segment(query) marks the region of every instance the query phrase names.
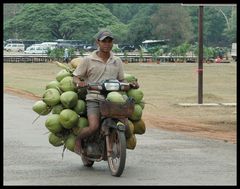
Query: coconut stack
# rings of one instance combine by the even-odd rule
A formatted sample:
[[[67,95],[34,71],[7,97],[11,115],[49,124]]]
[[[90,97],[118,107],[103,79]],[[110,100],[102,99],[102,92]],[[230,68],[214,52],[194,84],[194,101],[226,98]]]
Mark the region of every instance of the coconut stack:
[[[45,122],[45,126],[49,132],[48,139],[49,143],[53,146],[58,147],[63,146],[64,148],[74,152],[75,143],[77,136],[81,131],[84,127],[88,127],[88,123],[86,107],[86,101],[85,101],[87,92],[85,88],[77,89],[73,81],[73,72],[76,68],[81,62],[81,58],[75,58],[67,65],[57,62],[55,62],[58,67],[63,68],[58,72],[53,80],[46,84],[45,90],[42,96],[42,100],[36,101],[32,107],[33,111],[37,113],[39,117],[40,116],[48,116]],[[143,93],[140,89],[130,89],[127,93],[113,92],[109,93],[107,99],[114,102],[114,100],[119,103],[116,99],[110,96],[119,95],[118,99],[121,99],[120,103],[125,103],[128,97],[132,97],[135,101],[135,105],[133,114],[129,117],[128,122],[128,128],[126,132],[127,149],[134,149],[136,146],[136,134],[144,134],[146,129],[144,121],[142,119],[142,113],[144,108]],[[129,73],[124,75],[126,81],[130,82],[137,79]]]
[[[133,98],[135,102],[133,114],[128,118],[128,125],[130,129],[130,134],[128,135],[127,133],[127,149],[131,149],[133,150],[136,146],[137,142],[136,135],[141,135],[145,133],[146,129],[145,123],[142,118],[143,112],[145,105],[144,98],[144,94],[140,87],[137,89],[131,89],[125,94],[129,97]],[[132,82],[139,80],[133,75],[128,73],[124,73],[124,80],[129,83]]]

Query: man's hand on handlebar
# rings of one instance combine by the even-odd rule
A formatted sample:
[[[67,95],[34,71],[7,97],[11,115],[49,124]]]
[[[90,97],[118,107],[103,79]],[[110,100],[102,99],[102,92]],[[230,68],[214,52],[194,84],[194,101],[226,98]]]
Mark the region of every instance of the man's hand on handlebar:
[[[79,77],[75,76],[73,76],[73,81],[75,84],[77,88],[82,88],[87,86],[87,83],[83,80],[85,79],[80,79]]]
[[[79,88],[87,87],[88,86],[86,82],[84,81],[79,81],[78,83],[77,81],[76,87]]]
[[[137,81],[134,81],[129,83],[130,87],[134,89],[138,89],[139,87],[139,85]]]

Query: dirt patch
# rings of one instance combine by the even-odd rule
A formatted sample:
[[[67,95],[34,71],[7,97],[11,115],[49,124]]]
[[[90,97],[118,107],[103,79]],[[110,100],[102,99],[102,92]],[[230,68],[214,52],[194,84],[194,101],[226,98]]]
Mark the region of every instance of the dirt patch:
[[[186,121],[174,118],[175,117],[158,117],[152,114],[145,112],[144,111],[143,119],[148,127],[159,128],[166,130],[180,132],[182,132],[186,134],[197,136],[204,137],[212,139],[221,140],[226,141],[224,142],[236,143],[236,132],[233,128],[228,130],[221,127],[215,126],[217,125],[199,123],[195,121],[189,120]]]
[[[190,120],[183,120],[177,119],[173,117],[165,117],[167,116],[158,117],[157,115],[151,114],[148,112],[144,112],[143,117],[143,119],[147,127],[158,128],[171,131],[182,132],[186,134],[208,138],[212,139],[221,140],[232,143],[236,144],[236,131],[235,129],[231,129],[227,130],[217,126],[213,124],[205,124]],[[42,98],[26,91],[20,90],[14,88],[8,87],[4,87],[4,92],[18,96],[22,98],[25,98],[35,100],[39,100]]]
[[[33,95],[35,94],[30,93],[27,91],[17,89],[9,87],[4,87],[4,93],[7,93],[19,96],[20,97],[34,100],[38,100],[42,98],[39,96]]]

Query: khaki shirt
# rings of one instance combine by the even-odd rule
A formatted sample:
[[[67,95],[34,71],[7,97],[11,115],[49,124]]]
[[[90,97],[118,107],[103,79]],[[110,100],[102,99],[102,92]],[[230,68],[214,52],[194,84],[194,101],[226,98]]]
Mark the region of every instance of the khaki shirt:
[[[73,73],[73,75],[85,80],[86,83],[100,82],[107,79],[115,79],[122,80],[124,79],[124,75],[122,62],[120,58],[115,56],[114,56],[112,52],[110,52],[110,56],[106,63],[103,62],[97,55],[97,50],[90,55],[83,58],[82,63],[78,65],[78,66]],[[86,100],[94,99],[98,99],[100,100],[104,98],[102,95],[88,93],[86,97]]]

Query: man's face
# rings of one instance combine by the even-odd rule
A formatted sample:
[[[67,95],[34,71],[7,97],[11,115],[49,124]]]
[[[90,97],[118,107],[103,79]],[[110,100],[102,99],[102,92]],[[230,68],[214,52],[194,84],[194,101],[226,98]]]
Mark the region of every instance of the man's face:
[[[99,40],[98,39],[97,43],[99,46],[100,51],[106,52],[110,52],[113,46],[113,39],[109,37],[107,37],[101,41]]]

